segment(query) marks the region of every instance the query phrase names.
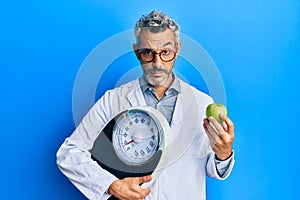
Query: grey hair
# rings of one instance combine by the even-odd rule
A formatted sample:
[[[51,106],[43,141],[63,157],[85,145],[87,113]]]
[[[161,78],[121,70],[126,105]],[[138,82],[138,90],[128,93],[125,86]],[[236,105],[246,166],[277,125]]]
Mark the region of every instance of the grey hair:
[[[140,43],[139,38],[140,33],[144,27],[145,28],[150,32],[155,33],[165,31],[167,27],[168,28],[174,33],[176,47],[179,40],[179,36],[180,28],[178,24],[172,19],[161,11],[151,11],[149,14],[143,15],[141,17],[136,23],[134,27],[134,34],[138,43]]]

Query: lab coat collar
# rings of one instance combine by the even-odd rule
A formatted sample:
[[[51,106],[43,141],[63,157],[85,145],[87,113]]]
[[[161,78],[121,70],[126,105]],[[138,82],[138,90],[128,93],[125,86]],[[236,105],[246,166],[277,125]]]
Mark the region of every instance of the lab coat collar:
[[[139,79],[137,79],[132,82],[132,89],[128,92],[127,97],[127,98],[130,103],[132,107],[141,106],[146,106],[146,103],[142,93],[141,87],[139,81]]]

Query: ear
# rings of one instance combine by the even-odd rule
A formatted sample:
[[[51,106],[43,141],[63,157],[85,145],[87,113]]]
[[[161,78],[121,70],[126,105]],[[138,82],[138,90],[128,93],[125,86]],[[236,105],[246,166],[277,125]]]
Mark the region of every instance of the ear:
[[[134,42],[133,47],[134,51],[138,50],[137,49],[137,44],[135,43]]]
[[[180,50],[182,46],[182,45],[181,41],[178,41],[177,48],[176,58],[175,56],[176,60],[179,55]]]

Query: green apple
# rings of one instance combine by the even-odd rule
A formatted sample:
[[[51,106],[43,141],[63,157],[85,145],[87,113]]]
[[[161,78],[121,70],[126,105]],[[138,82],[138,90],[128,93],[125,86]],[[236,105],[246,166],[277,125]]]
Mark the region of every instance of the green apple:
[[[227,116],[227,110],[226,106],[222,104],[218,104],[212,103],[213,104],[209,104],[206,109],[206,116],[207,118],[211,116],[215,118],[219,123],[221,123],[224,121],[220,118],[220,114],[225,114],[223,115]]]

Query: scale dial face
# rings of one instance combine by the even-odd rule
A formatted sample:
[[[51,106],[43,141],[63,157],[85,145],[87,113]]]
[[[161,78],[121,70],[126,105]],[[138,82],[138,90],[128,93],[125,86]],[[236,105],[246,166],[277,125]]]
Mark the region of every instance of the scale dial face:
[[[138,166],[143,165],[151,161],[155,154],[159,150],[160,136],[160,130],[159,125],[147,112],[140,110],[131,110],[122,114],[117,120],[114,126],[112,140],[114,149],[116,154],[122,162],[128,165],[133,166]]]

